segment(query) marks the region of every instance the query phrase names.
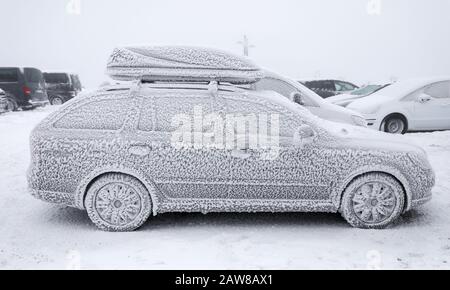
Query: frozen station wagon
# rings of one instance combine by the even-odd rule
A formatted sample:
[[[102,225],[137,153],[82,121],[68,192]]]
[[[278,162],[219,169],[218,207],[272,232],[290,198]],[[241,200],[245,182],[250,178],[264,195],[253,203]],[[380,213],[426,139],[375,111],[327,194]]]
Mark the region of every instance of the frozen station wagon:
[[[120,80],[137,80],[134,85],[109,87],[71,100],[37,126],[31,136],[32,153],[28,177],[31,192],[36,197],[49,202],[66,205],[86,210],[92,221],[101,229],[111,231],[132,231],[143,225],[150,216],[170,212],[340,212],[352,226],[364,228],[383,228],[394,222],[401,214],[430,200],[435,175],[422,149],[404,142],[401,136],[392,136],[359,127],[319,119],[301,106],[274,92],[245,89],[241,85],[255,83],[264,77],[263,72],[249,60],[218,51],[198,48],[178,47],[138,47],[115,50],[109,62],[108,71],[113,78]]]

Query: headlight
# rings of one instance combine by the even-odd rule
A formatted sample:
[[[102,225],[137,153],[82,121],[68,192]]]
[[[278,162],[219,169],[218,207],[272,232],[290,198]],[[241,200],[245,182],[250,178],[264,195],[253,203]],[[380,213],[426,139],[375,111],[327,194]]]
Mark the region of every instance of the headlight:
[[[360,117],[361,116],[352,115],[352,119],[355,125],[363,127],[367,127],[368,126],[367,122],[364,118]]]

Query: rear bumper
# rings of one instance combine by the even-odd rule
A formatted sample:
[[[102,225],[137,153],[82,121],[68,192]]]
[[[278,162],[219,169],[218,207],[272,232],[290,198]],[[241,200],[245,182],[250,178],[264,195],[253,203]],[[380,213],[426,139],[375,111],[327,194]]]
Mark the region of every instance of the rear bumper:
[[[55,192],[46,191],[31,189],[30,187],[29,191],[33,197],[46,202],[54,204],[63,205],[71,207],[75,207],[75,200],[74,195],[65,193]]]
[[[41,107],[45,106],[49,104],[49,101],[48,100],[44,101],[30,101],[25,105],[20,107],[29,108],[34,108]]]

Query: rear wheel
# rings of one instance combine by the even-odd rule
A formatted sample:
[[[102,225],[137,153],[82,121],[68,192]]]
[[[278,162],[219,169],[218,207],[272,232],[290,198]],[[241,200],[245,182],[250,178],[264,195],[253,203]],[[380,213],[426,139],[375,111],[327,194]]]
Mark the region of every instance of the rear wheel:
[[[152,204],[149,192],[139,180],[127,175],[116,173],[110,173],[99,178],[89,187],[85,201],[85,206],[89,216],[93,223],[102,230],[118,232],[131,231],[135,230],[142,226],[150,216],[152,209]]]
[[[407,131],[407,127],[406,122],[403,117],[397,116],[393,116],[388,118],[387,118],[385,122],[384,123],[384,131],[388,133],[395,134],[405,134]]]
[[[369,229],[379,229],[384,228],[391,224],[400,216],[403,211],[405,203],[405,193],[401,184],[394,178],[388,174],[378,173],[370,173],[359,177],[352,181],[344,192],[341,209],[342,216],[354,227]]]
[[[11,98],[7,98],[7,102],[6,111],[10,112],[15,111],[19,110],[18,109],[18,106],[16,101],[15,100]]]

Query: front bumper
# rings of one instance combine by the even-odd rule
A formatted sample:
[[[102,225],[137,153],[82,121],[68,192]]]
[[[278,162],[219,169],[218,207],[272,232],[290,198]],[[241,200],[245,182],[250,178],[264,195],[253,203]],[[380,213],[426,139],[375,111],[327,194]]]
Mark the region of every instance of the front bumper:
[[[367,127],[374,130],[380,131],[381,127],[381,121],[376,117],[378,116],[372,115],[364,115],[365,118],[367,123]]]
[[[39,190],[37,190],[30,188],[29,189],[30,194],[37,199],[50,203],[54,204],[67,206],[71,207],[75,207],[75,199],[73,194],[70,194],[58,192],[54,192]]]
[[[419,207],[431,201],[432,200],[432,196],[431,193],[426,197],[420,199],[414,200],[413,200],[411,204],[411,209],[414,209]]]

